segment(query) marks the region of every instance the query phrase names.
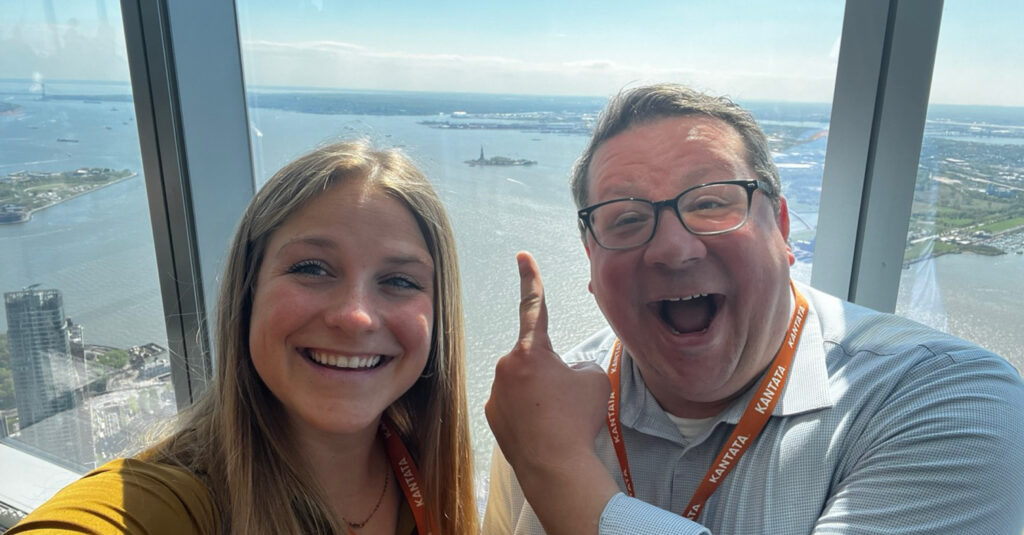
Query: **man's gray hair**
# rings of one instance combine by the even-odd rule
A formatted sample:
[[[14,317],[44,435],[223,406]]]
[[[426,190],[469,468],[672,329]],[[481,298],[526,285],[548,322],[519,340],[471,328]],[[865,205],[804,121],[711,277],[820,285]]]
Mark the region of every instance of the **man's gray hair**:
[[[778,215],[780,207],[781,184],[777,168],[772,160],[766,137],[750,113],[726,97],[714,97],[677,84],[656,84],[625,90],[613,97],[599,118],[589,144],[574,165],[570,185],[577,208],[588,206],[588,179],[589,167],[596,151],[604,142],[635,125],[649,123],[662,118],[702,115],[718,119],[732,126],[742,138],[747,150],[747,161],[759,179],[768,183],[773,191],[767,192]]]

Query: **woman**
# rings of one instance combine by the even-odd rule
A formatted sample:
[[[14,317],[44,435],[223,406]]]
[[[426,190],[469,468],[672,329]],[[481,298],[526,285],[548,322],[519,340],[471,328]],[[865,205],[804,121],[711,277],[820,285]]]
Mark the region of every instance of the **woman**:
[[[184,415],[178,431],[133,459],[114,461],[70,485],[12,529],[10,534],[88,526],[89,533],[196,533],[476,534],[477,528],[465,393],[462,307],[453,233],[441,203],[425,177],[397,150],[377,151],[362,142],[333,144],[316,150],[287,165],[262,188],[246,210],[230,248],[217,314],[216,381]]]

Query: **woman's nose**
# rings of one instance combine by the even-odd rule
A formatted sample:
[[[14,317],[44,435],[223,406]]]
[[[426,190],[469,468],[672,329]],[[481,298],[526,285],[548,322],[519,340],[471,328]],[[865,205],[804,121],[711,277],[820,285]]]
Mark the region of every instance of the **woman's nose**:
[[[357,288],[351,288],[332,298],[324,314],[325,323],[329,326],[354,331],[367,331],[374,330],[378,323],[377,311],[372,299],[365,291]]]

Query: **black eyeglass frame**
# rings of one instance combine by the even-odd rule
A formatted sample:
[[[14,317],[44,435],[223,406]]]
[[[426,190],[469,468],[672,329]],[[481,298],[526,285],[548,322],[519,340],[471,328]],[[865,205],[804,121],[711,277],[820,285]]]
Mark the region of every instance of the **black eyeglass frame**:
[[[700,236],[707,236],[724,234],[742,227],[748,219],[754,192],[759,189],[769,194],[773,191],[772,187],[764,181],[755,179],[737,179],[704,183],[688,188],[673,198],[656,201],[635,197],[619,198],[601,202],[578,210],[579,223],[590,232],[596,243],[601,247],[608,250],[627,250],[642,247],[652,240],[656,232],[661,212],[663,208],[667,207],[671,209],[685,229],[692,234]],[[710,186],[734,184],[743,186],[747,192],[747,205],[745,214],[742,220],[733,227],[722,230],[702,232],[693,230],[687,225],[679,211],[679,201],[682,197],[695,190]],[[654,210],[654,221],[649,237],[641,243],[627,247],[607,247],[597,237],[591,224],[590,215],[597,209],[605,205],[623,201],[638,201],[650,204]]]

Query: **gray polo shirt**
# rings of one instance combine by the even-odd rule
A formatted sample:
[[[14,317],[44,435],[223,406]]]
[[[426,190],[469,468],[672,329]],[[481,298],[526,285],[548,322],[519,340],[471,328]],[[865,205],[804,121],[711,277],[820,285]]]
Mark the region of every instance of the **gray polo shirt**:
[[[1024,526],[1024,385],[1018,372],[1001,358],[970,343],[897,316],[875,312],[797,284],[811,305],[786,388],[763,432],[708,501],[696,524],[679,516],[740,417],[754,390],[734,402],[702,435],[686,440],[647,389],[635,364],[625,355],[622,376],[622,426],[637,498],[616,495],[605,507],[600,524],[601,535],[645,533],[697,534],[898,533],[902,534],[967,533],[1020,535]],[[544,533],[500,452],[495,452],[483,534],[540,534]],[[566,361],[594,360],[606,367],[615,334],[605,328],[566,355]],[[606,432],[596,440],[596,452],[623,490],[618,463]]]

